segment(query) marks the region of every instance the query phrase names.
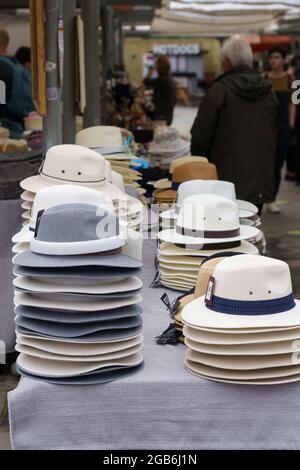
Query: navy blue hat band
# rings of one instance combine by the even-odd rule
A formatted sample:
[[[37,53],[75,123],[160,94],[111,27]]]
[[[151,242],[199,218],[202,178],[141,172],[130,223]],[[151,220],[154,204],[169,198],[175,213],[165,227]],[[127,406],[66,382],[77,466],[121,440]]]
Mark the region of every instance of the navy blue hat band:
[[[294,308],[295,306],[294,295],[292,293],[286,296],[276,299],[265,300],[257,301],[247,301],[233,300],[219,297],[213,294],[211,304],[206,304],[206,307],[209,309],[220,313],[238,315],[266,315],[280,313],[285,312]]]

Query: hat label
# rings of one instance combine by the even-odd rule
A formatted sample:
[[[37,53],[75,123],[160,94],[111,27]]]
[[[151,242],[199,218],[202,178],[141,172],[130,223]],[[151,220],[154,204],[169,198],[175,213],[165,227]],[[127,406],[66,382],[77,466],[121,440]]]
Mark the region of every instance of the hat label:
[[[43,209],[41,210],[37,213],[37,215],[35,229],[34,238],[36,238],[38,233],[40,222],[42,216],[44,212],[44,209]]]
[[[208,281],[206,293],[205,298],[205,303],[211,306],[213,297],[215,285],[215,278],[212,276],[210,276]]]
[[[166,293],[164,293],[161,298],[161,300],[166,306],[169,311],[169,316],[173,319],[174,319],[174,315],[172,306],[168,296]]]

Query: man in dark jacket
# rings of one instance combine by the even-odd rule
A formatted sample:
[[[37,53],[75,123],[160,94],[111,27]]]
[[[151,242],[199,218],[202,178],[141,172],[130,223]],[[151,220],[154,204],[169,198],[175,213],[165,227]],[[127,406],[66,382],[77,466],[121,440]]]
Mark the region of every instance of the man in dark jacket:
[[[231,39],[225,42],[221,50],[221,59],[225,72],[211,84],[201,104],[191,131],[192,137],[191,154],[205,156],[217,166],[219,179],[234,182],[236,189],[237,197],[252,202],[261,208],[263,203],[272,202],[274,195],[274,165],[275,157],[277,100],[272,91],[272,83],[253,70],[252,66],[253,58],[251,49],[248,43],[240,39]]]

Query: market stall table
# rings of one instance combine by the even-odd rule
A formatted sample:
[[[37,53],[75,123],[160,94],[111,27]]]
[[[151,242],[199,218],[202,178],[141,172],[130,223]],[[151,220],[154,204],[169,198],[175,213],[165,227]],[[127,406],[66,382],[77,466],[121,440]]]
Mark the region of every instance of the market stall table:
[[[129,378],[103,385],[81,386],[60,386],[22,378],[16,389],[9,393],[9,409],[12,446],[16,449],[216,449],[300,449],[300,402],[299,397],[300,383],[272,386],[248,386],[219,383],[197,378],[184,369],[184,344],[160,346],[154,340],[170,323],[167,311],[160,299],[166,288],[148,288],[154,276],[155,240],[146,240],[144,244],[144,270],[141,277],[144,282],[144,347],[145,367],[142,372]],[[177,295],[175,291],[167,291],[172,299]]]

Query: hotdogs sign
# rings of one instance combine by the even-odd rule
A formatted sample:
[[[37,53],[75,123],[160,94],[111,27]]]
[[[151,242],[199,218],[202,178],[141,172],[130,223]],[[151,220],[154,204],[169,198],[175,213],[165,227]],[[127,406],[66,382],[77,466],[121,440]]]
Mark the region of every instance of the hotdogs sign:
[[[200,48],[199,44],[161,44],[157,45],[154,45],[152,51],[154,55],[199,55],[200,53]]]

